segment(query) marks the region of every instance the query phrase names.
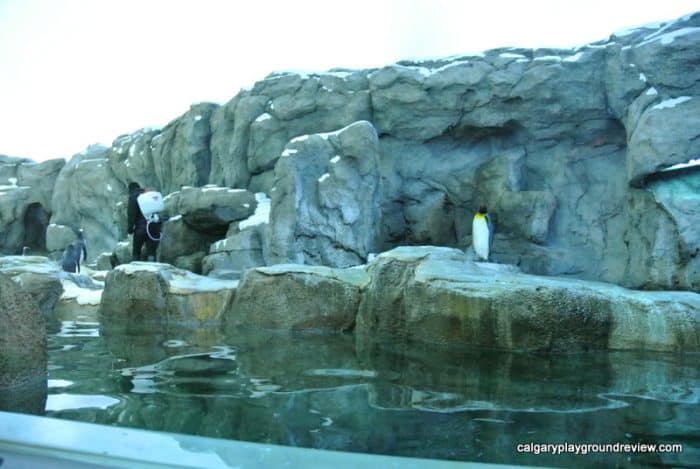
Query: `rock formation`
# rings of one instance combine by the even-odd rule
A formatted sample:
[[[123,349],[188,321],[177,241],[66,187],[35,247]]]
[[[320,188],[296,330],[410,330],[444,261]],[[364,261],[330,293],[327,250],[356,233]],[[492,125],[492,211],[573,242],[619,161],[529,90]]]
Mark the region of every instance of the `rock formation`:
[[[84,227],[92,260],[125,239],[124,212],[127,182],[134,181],[167,194],[208,184],[263,194],[272,201],[268,227],[238,237],[237,220],[214,228],[197,246],[167,253],[166,260],[216,275],[236,275],[252,265],[297,262],[335,267],[362,264],[370,254],[406,244],[427,244],[464,248],[469,245],[471,213],[481,204],[488,205],[498,228],[492,257],[498,262],[518,265],[525,272],[605,281],[636,288],[700,290],[700,237],[698,233],[698,166],[686,163],[698,159],[699,87],[696,68],[700,58],[700,13],[664,24],[617,33],[606,40],[569,50],[512,48],[491,50],[479,55],[422,61],[406,61],[373,70],[336,70],[314,74],[274,73],[241,92],[225,105],[198,104],[162,129],[143,129],[116,139],[110,148],[94,147],[72,159],[59,173],[50,208],[42,206],[56,228],[47,232],[47,244],[58,250],[70,228]],[[20,249],[20,234],[5,235],[8,249]],[[18,191],[10,207],[29,205]],[[235,263],[230,253],[247,252],[247,261]],[[22,210],[15,210],[4,218],[19,220]]]
[[[2,228],[0,232],[0,251],[4,254],[20,254],[25,246],[35,253],[42,253],[46,251],[46,241],[45,236],[52,209],[52,196],[58,175],[66,163],[63,159],[48,160],[39,164],[26,159],[12,158],[0,155],[0,224]]]
[[[172,331],[177,327],[182,327],[188,330],[209,326],[218,327],[222,319],[222,315],[231,301],[238,282],[202,277],[166,264],[137,262],[118,266],[107,275],[101,301],[100,322],[107,334],[112,334],[118,331],[139,335],[168,330]]]

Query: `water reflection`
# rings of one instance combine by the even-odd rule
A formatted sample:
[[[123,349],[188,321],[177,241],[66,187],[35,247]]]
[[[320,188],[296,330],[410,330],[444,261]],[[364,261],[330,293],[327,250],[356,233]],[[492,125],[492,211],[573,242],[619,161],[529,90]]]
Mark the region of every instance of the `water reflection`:
[[[51,338],[48,415],[92,422],[243,440],[342,450],[501,463],[566,466],[681,464],[700,464],[700,372],[696,356],[623,353],[593,353],[565,356],[546,356],[441,349],[417,344],[378,343],[357,352],[353,336],[295,336],[265,333],[223,337],[215,331],[169,331],[143,335],[93,334],[95,322],[79,321],[62,326]],[[683,454],[606,454],[587,457],[516,454],[515,445],[532,441],[545,443],[570,442],[679,442],[685,445]]]

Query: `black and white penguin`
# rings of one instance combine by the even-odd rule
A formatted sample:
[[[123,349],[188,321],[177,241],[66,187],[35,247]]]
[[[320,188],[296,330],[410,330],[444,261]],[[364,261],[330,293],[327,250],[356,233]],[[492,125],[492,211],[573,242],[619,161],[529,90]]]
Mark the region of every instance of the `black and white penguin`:
[[[78,250],[79,259],[78,270],[80,265],[84,264],[87,257],[86,241],[84,237],[84,233],[81,227],[77,232],[77,236],[78,238],[76,242],[75,242],[77,246]]]
[[[472,229],[472,244],[478,260],[488,261],[489,259],[493,237],[493,224],[490,216],[488,213],[486,206],[481,206],[473,218]]]
[[[70,243],[64,250],[63,255],[61,261],[62,267],[64,271],[72,273],[79,273],[80,254],[75,243]]]

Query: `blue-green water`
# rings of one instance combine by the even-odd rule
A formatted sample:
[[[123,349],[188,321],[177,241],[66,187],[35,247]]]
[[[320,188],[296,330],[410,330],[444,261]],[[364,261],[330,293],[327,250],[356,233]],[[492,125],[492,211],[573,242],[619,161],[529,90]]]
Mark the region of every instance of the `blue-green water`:
[[[47,416],[113,425],[276,444],[397,455],[486,462],[583,467],[700,466],[700,368],[698,355],[599,353],[549,357],[525,354],[444,350],[425,345],[384,343],[358,349],[352,336],[300,337],[263,333],[225,339],[208,330],[186,339],[176,335],[111,336],[102,334],[95,315],[57,321],[50,327]],[[515,451],[521,443],[627,443],[682,444],[683,453],[526,454]]]

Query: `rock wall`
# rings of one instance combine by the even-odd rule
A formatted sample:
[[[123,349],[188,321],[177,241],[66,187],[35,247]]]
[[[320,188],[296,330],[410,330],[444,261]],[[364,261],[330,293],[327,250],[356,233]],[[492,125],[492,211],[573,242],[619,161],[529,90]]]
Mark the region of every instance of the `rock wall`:
[[[92,258],[125,237],[123,205],[129,180],[170,193],[186,185],[200,187],[209,184],[267,194],[273,203],[254,263],[298,262],[342,266],[364,262],[370,253],[405,244],[431,244],[463,248],[469,245],[472,213],[480,204],[487,204],[496,221],[495,261],[516,264],[525,272],[603,280],[631,287],[700,290],[700,250],[697,166],[676,167],[700,156],[700,66],[700,13],[656,27],[644,27],[572,50],[499,48],[479,55],[419,62],[407,61],[372,70],[335,70],[318,74],[274,73],[241,92],[225,105],[197,104],[162,130],[148,129],[117,138],[111,147],[90,156],[78,155],[62,169],[53,197],[51,223],[85,227]],[[362,128],[364,145],[344,148],[338,130]],[[209,260],[201,260],[204,271],[227,271],[226,257],[213,248]],[[232,232],[227,234],[227,252],[245,251]],[[334,165],[336,155],[351,166]]]

